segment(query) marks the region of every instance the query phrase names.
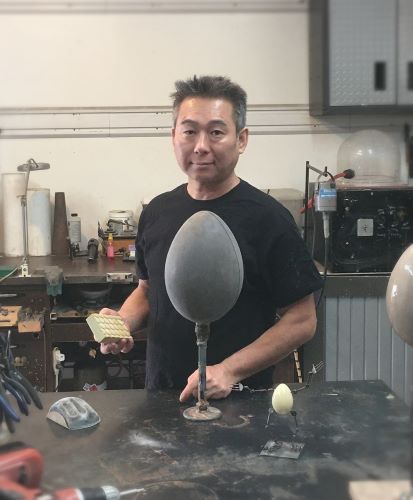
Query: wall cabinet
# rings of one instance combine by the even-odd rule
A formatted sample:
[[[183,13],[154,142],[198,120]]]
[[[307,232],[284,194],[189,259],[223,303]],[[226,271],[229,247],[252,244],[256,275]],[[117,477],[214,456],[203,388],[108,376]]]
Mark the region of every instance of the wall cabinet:
[[[310,111],[312,115],[330,114],[344,112],[381,112],[385,111],[404,112],[413,112],[413,2],[409,0],[310,0]]]

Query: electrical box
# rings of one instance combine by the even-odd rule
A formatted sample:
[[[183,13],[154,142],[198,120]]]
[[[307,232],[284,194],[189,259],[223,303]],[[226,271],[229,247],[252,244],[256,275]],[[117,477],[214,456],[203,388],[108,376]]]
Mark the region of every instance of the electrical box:
[[[329,241],[329,260],[328,266],[330,271],[339,273],[380,272],[391,272],[398,259],[403,252],[413,241],[413,187],[355,188],[337,189],[337,211],[331,214],[331,235]],[[314,258],[322,264],[324,260],[324,239],[321,215],[315,212],[313,221],[314,237]]]

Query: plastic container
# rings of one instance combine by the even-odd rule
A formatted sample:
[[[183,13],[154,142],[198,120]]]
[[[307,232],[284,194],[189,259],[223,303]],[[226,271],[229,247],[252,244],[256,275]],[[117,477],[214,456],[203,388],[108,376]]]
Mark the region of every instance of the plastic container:
[[[107,245],[106,254],[108,259],[113,259],[115,255],[115,253],[113,243],[113,237],[112,233],[109,233],[108,236],[108,241]]]
[[[109,230],[114,231],[118,234],[120,234],[123,232],[130,232],[134,230],[135,223],[133,219],[133,214],[132,210],[109,210],[108,226]]]
[[[78,245],[81,241],[81,220],[77,213],[72,213],[68,219],[68,227],[70,243],[74,244],[78,243]]]
[[[400,180],[400,166],[401,162],[399,146],[392,136],[379,130],[370,129],[358,131],[352,134],[343,142],[338,151],[337,158],[337,171],[341,172],[347,169],[354,169],[355,176],[351,179],[339,179],[338,184],[349,186],[358,186],[397,185],[402,184]]]

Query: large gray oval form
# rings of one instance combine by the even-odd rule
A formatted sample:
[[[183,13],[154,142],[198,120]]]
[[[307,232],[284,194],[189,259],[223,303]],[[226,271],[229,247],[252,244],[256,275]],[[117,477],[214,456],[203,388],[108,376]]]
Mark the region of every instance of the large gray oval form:
[[[168,252],[165,265],[165,284],[168,295],[175,309],[186,319],[199,323],[209,323],[217,320],[226,314],[235,304],[240,294],[243,282],[243,263],[241,253],[237,242],[232,232],[220,217],[209,211],[200,211],[191,216],[181,227],[175,236]]]
[[[387,286],[386,297],[386,302],[388,317],[393,328],[400,338],[413,347],[413,252],[413,245],[410,245],[401,256],[397,262],[392,272]]]

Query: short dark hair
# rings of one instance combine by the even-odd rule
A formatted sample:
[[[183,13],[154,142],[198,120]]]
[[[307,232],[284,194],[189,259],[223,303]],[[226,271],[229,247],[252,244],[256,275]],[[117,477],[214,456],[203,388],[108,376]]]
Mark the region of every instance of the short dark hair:
[[[173,121],[175,127],[177,117],[181,103],[187,98],[193,97],[212,98],[219,98],[227,100],[233,105],[234,113],[234,120],[238,134],[245,126],[246,122],[247,94],[239,85],[231,81],[229,78],[221,76],[195,76],[186,80],[180,80],[175,82],[176,91],[170,95],[173,100]]]

